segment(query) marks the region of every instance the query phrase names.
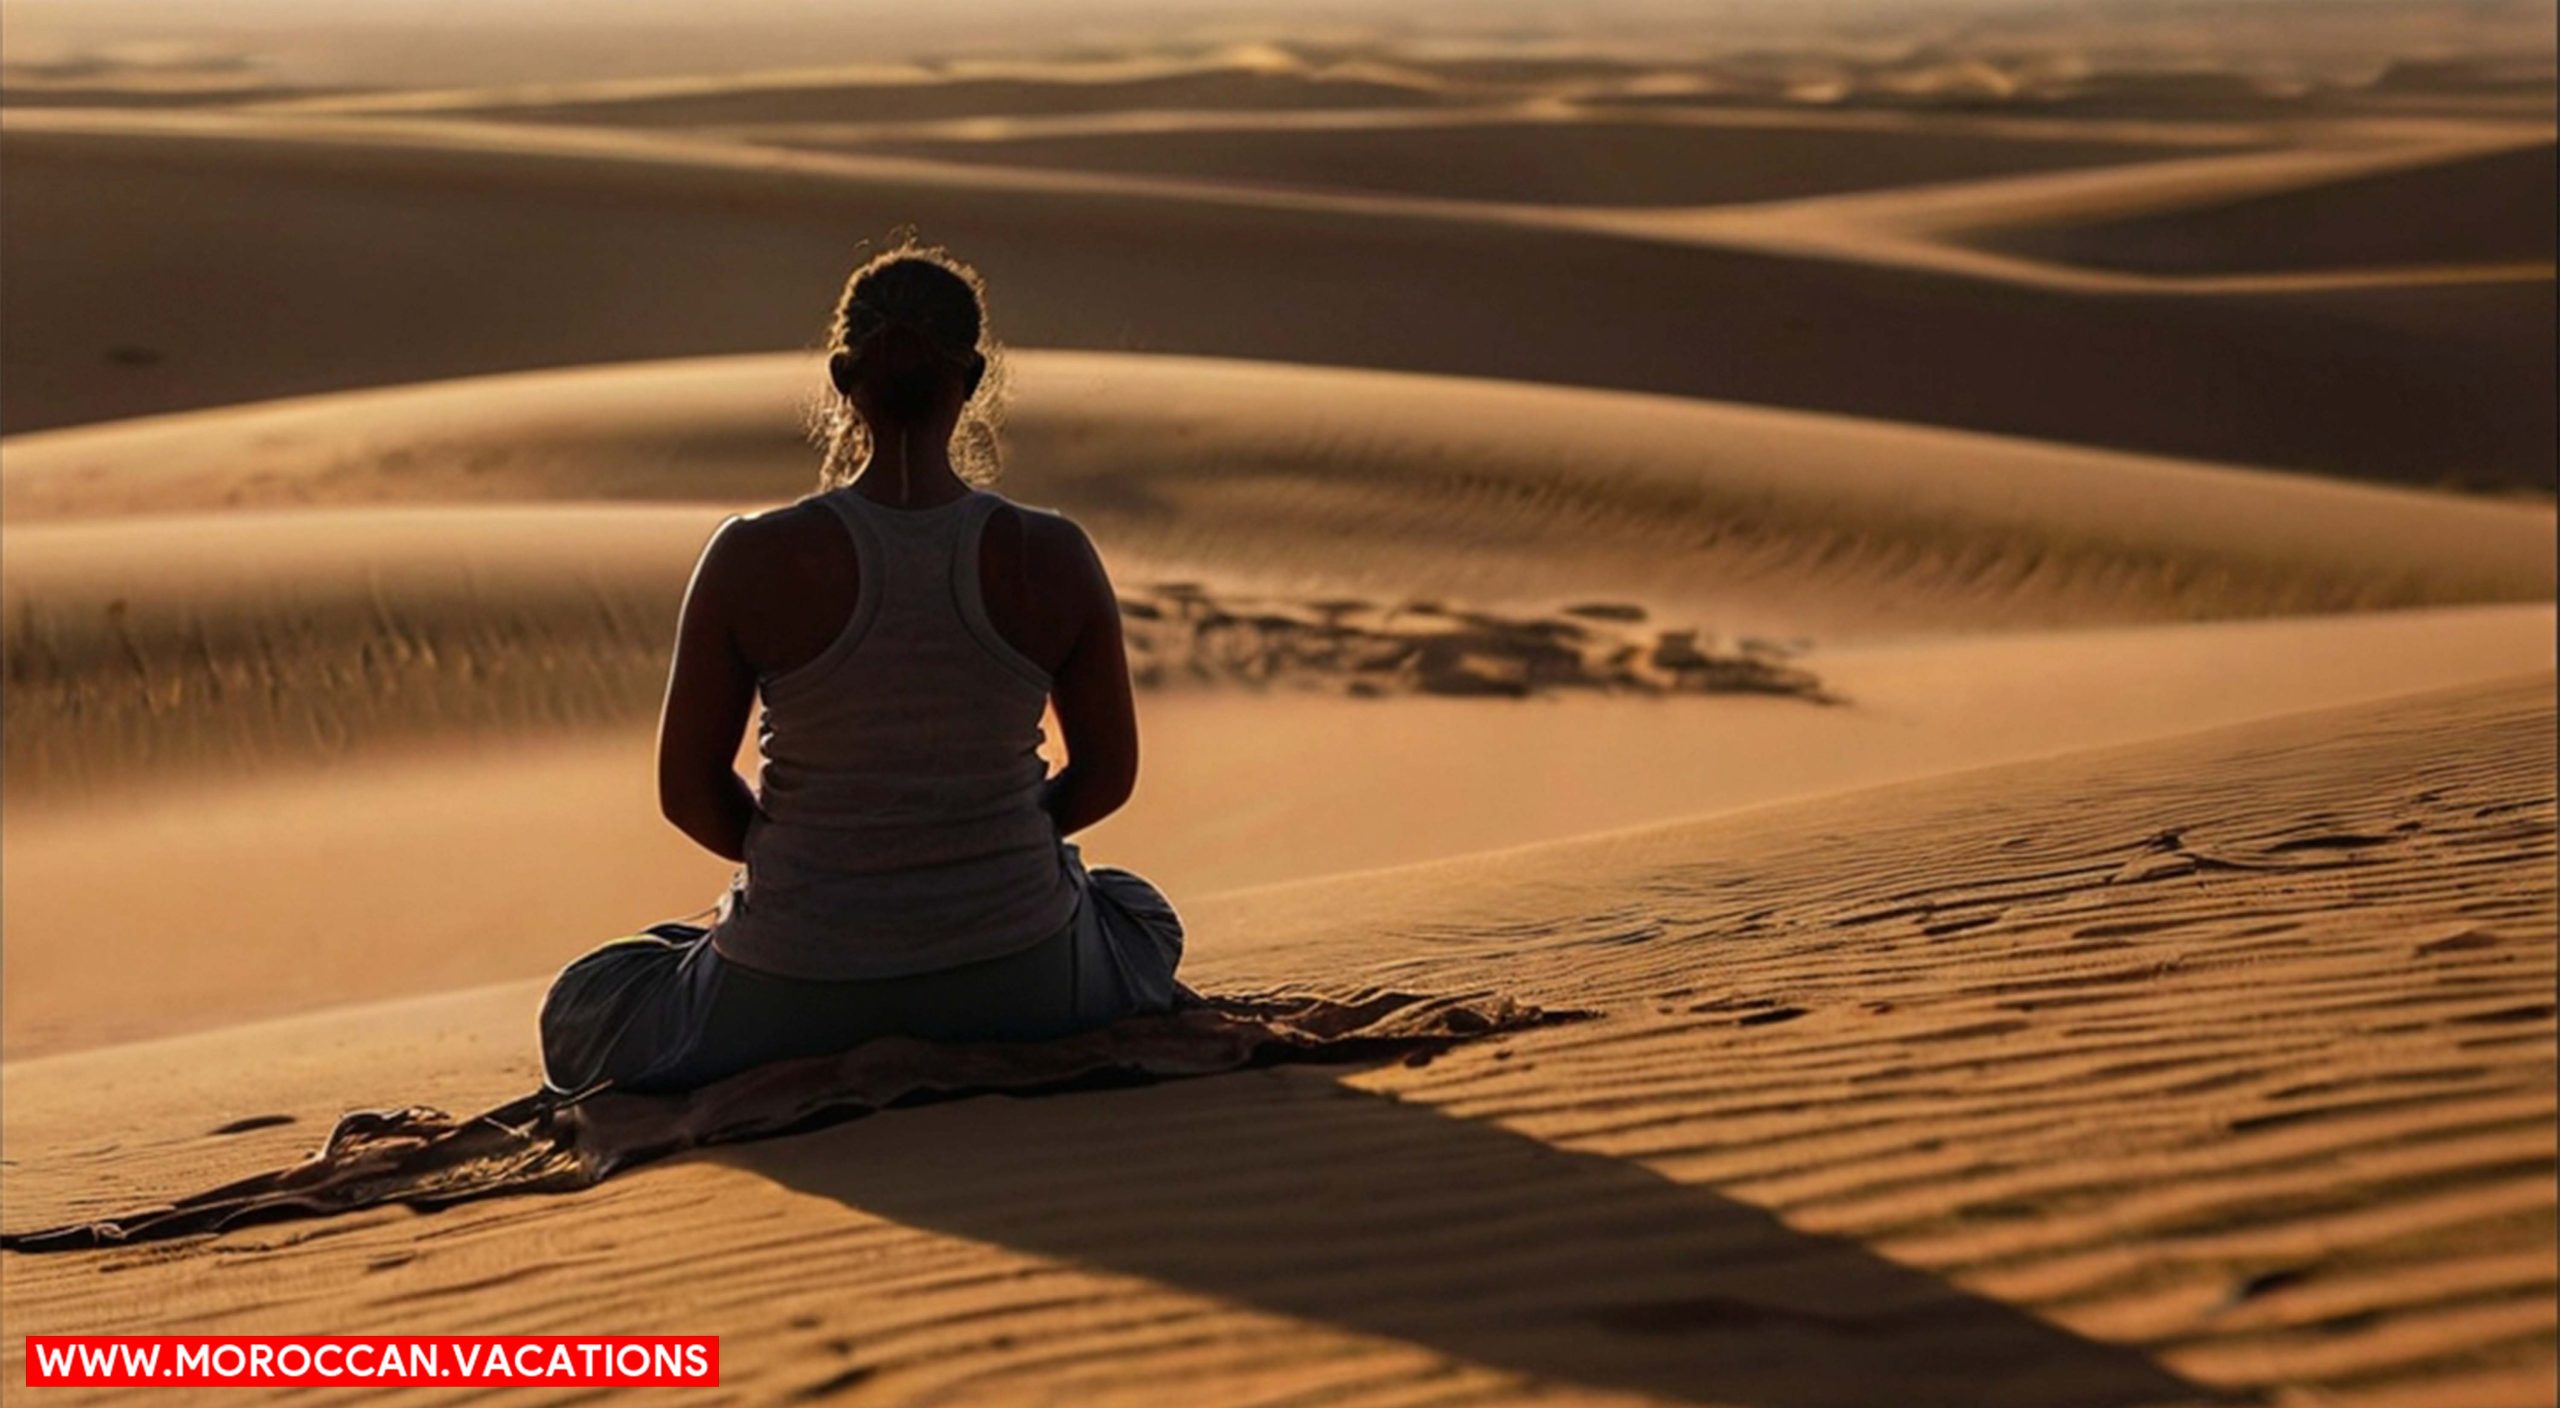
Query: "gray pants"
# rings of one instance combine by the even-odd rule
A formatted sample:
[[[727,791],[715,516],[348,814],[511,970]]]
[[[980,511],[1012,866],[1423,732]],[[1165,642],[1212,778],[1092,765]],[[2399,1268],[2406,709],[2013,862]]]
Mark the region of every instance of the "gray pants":
[[[771,1061],[836,1054],[873,1037],[895,1035],[942,1041],[1030,1041],[1050,1038],[1173,1006],[1184,935],[1179,917],[1156,887],[1129,871],[1105,867],[1089,870],[1077,913],[1064,929],[1029,948],[979,963],[888,979],[835,982],[788,978],[745,967],[717,953],[704,926],[669,922],[593,950],[562,970],[544,1001],[540,1025],[546,1086],[577,1094],[603,1086],[639,1091],[687,1090]]]

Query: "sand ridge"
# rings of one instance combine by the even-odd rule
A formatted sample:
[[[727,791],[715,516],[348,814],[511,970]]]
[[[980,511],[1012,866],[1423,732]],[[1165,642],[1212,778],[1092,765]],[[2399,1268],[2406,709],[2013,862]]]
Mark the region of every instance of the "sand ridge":
[[[12,56],[0,78],[23,99],[63,88],[148,97],[165,86],[245,74],[321,100],[362,104],[643,104],[743,90],[881,88],[961,90],[979,108],[1014,99],[1045,108],[1073,103],[1080,90],[1105,89],[1123,106],[1146,102],[1149,84],[1211,83],[1224,93],[1262,79],[1276,99],[1356,78],[1415,94],[1489,93],[1562,102],[1936,111],[2016,110],[2090,116],[2125,110],[2178,120],[2212,112],[2302,116],[2402,106],[2431,111],[2548,107],[2550,17],[2533,5],[2489,4],[2453,11],[2411,0],[2279,18],[2245,8],[2214,10],[2210,24],[2169,12],[1898,4],[1868,8],[1867,23],[1842,29],[1783,5],[1728,5],[1704,28],[1679,6],[1603,5],[1607,21],[1578,31],[1542,25],[1484,27],[1476,7],[1422,8],[1385,25],[1359,6],[1290,6],[1301,25],[1274,24],[1268,7],[1221,8],[1218,23],[1166,14],[1149,0],[1089,8],[1064,30],[1037,6],[956,5],[933,17],[847,16],[803,8],[792,25],[740,25],[708,38],[669,0],[622,5],[608,34],[572,13],[530,15],[499,5],[475,5],[457,37],[426,36],[399,0],[316,35],[289,4],[243,0],[226,28],[172,40],[167,12],[149,4],[107,7],[29,0],[11,17]]]
[[[2515,1250],[2551,1228],[2551,677],[2547,675],[1501,858],[1254,894],[1200,908],[1200,981],[1323,970],[1346,984],[1465,972],[1524,997],[1592,1002],[1603,1019],[1339,1081],[1271,1073],[1048,1102],[945,1105],[619,1179],[592,1196],[456,1208],[422,1242],[411,1214],[360,1216],[323,1238],[286,1228],[234,1234],[221,1279],[133,1250],[104,1278],[80,1258],[0,1261],[27,1322],[142,1328],[156,1312],[214,1328],[326,1326],[393,1313],[417,1328],[531,1326],[564,1301],[636,1325],[710,1325],[748,1392],[861,1382],[874,1392],[999,1397],[1036,1382],[1112,1402],[1180,1381],[1211,1391],[1314,1389],[1391,1402],[1429,1385],[1510,1397],[1615,1391],[1693,1397],[1703,1381],[1782,1403],[1924,1402],[2203,1402],[2293,1384],[2351,1402],[2529,1403],[2549,1391],[2550,1264]],[[113,1204],[179,1169],[253,1168],[363,1087],[393,1097],[419,1077],[398,1008],[10,1066],[16,1217]],[[298,1121],[74,1157],[89,1089],[116,1071],[238,1071],[225,1049],[284,1037],[326,1059],[276,1071],[262,1095],[226,1075],[220,1109]],[[420,1008],[417,1021],[490,1035],[447,1047],[445,1090],[500,1089],[525,1068],[506,1036],[525,997],[511,989]],[[204,1109],[201,1076],[157,1083],[119,1116],[150,1127],[155,1106]],[[1342,1202],[1279,1196],[1311,1158],[1340,1171]],[[1210,1198],[1169,1203],[1125,1177],[1131,1159]],[[1045,1149],[1036,1177],[982,1156],[991,1137]],[[1935,878],[1917,887],[1894,858],[1925,834]],[[1244,1149],[1247,1128],[1298,1150],[1285,1167]],[[517,1249],[537,1228],[552,1255],[526,1266]],[[882,1275],[807,1277],[856,1259]],[[674,1207],[698,1245],[667,1241]]]
[[[1023,352],[1009,493],[1074,511],[1103,541],[1158,658],[1145,803],[1099,842],[1182,892],[1453,854],[2403,689],[2548,662],[2549,510],[1822,417],[1564,389],[1187,359]],[[10,438],[0,450],[0,633],[10,665],[8,1047],[13,1056],[539,971],[616,932],[706,905],[722,875],[654,819],[646,749],[683,574],[717,515],[803,492],[812,469],[797,417],[809,360],[784,354],[485,378]],[[1430,676],[1507,692],[1565,631],[1717,657],[1759,639],[1782,653],[1847,708],[1665,712],[1623,692],[1564,712],[1399,697],[1341,715],[1258,693],[1302,647],[1337,655],[1303,680],[1332,689],[1358,682],[1323,623],[1353,603],[1437,602],[1449,613],[1364,623],[1378,651],[1451,649]],[[152,966],[146,1001],[82,976],[98,952],[145,953],[153,936],[202,913],[262,914],[275,952]],[[529,854],[476,819],[488,810],[598,839],[574,857]],[[2274,618],[2239,633],[2053,634],[2200,616]],[[2516,609],[2288,621],[2300,612],[2503,599]],[[1308,748],[1340,762],[1326,787],[1303,785]],[[161,884],[119,885],[135,855],[155,856]],[[1640,624],[1572,613],[1589,605],[1646,612]],[[1958,648],[1947,630],[2008,635]],[[300,883],[317,865],[349,888]]]
[[[2244,294],[2463,283],[2547,283],[2553,276],[2524,173],[2541,174],[2552,130],[2540,124],[2461,125],[2431,122],[2284,149],[2189,156],[2100,168],[1960,181],[1651,216],[1616,215],[1697,240],[1936,270],[1950,274],[2116,294]],[[2103,249],[2106,228],[2150,216],[2155,226],[2209,219],[2214,209],[2306,193],[2355,204],[2350,223],[2361,230],[2402,226],[2390,179],[2476,164],[2496,160],[2511,179],[2483,187],[2437,182],[2455,201],[2402,236],[2341,257],[2306,254],[2302,224],[2261,234],[2244,230],[2205,245],[2225,267],[2196,268],[2080,256],[2082,249]],[[2482,212],[2484,249],[2441,235],[2446,209]]]
[[[1813,559],[1847,591],[1937,572],[1975,620],[2008,591],[2024,606],[2067,597],[2067,617],[2228,614],[2548,596],[2554,579],[2548,506],[2451,498],[1847,418],[1564,388],[1207,359],[1015,350],[1008,493],[1108,521],[1114,541],[1177,557],[1188,539],[1243,575],[1321,539],[1331,571],[1358,570],[1343,534],[1398,546],[1380,586],[1443,589],[1417,562],[1441,542],[1452,556],[1500,545],[1514,574],[1556,555],[1576,558],[1568,589],[1621,590],[1590,544],[1617,535],[1676,559],[1657,579],[1698,582],[1702,557],[1737,556],[1726,584]],[[0,500],[13,523],[290,506],[529,501],[776,503],[813,486],[801,425],[819,369],[808,356],[771,355],[489,377],[9,437]],[[2009,581],[2003,558],[2044,559],[2041,579]],[[1796,569],[1789,596],[1827,589]],[[1894,609],[1869,590],[1860,617]]]
[[[1667,681],[1818,693],[1821,664],[1780,658],[1920,630],[2045,627],[2548,599],[2555,575],[2550,510],[1780,412],[1560,389],[1197,360],[1018,353],[1011,494],[1076,514],[1109,545],[1148,682],[1293,679],[1350,689],[1364,661],[1388,672],[1362,686],[1512,692],[1534,671],[1641,692]],[[147,777],[169,786],[196,772],[355,754],[403,739],[635,726],[652,715],[685,571],[721,510],[787,501],[809,486],[795,402],[815,369],[788,355],[534,374],[320,398],[15,438],[5,444],[0,616],[14,716],[5,751],[19,800]],[[1651,618],[1642,629],[1567,611],[1594,602]],[[1206,602],[1176,601],[1150,584],[1183,581]]]
[[[142,769],[97,747],[13,763],[0,866],[9,872],[0,989],[7,1060],[216,1027],[317,1007],[545,974],[610,936],[706,909],[729,872],[657,818],[646,689],[658,670],[632,663],[621,722],[531,708],[544,696],[498,691],[452,721],[415,708],[418,692],[371,710],[349,700],[325,735],[283,728],[190,731],[183,716],[161,715]],[[1140,697],[1147,752],[1137,805],[1093,832],[1087,854],[1139,869],[1185,901],[1221,890],[1472,854],[2164,734],[2432,686],[2482,681],[2552,661],[2553,611],[2546,605],[1912,642],[1816,656],[1825,683],[1849,703],[1828,709],[1780,698],[1337,698],[1295,690],[1175,689]],[[162,936],[201,928],[214,914],[240,942],[169,949]],[[524,835],[582,837],[575,846],[525,847]],[[148,857],[154,883],[132,884],[137,857]]]
[[[2550,435],[2540,416],[2549,278],[2493,269],[2473,284],[2444,285],[2444,272],[2313,274],[2324,285],[2122,298],[2109,289],[2137,276],[2055,266],[2028,280],[1979,266],[2017,257],[1898,235],[1866,218],[1809,223],[1799,204],[1653,212],[1266,188],[1047,167],[1024,171],[882,154],[811,153],[678,132],[439,119],[13,110],[0,117],[13,168],[12,240],[28,250],[81,248],[90,276],[32,286],[10,301],[11,347],[83,349],[10,363],[12,428],[23,429],[288,394],[518,368],[794,345],[813,330],[782,315],[834,281],[868,209],[967,249],[1008,294],[1003,327],[1026,343],[1324,362],[1348,339],[1373,366],[1698,395],[2370,477],[2548,484]],[[224,267],[270,268],[278,302],[190,286],[110,215],[137,198],[166,212],[151,235]],[[2317,146],[2290,152],[2130,163],[2049,178],[2110,192],[2142,183],[2147,166],[2335,160]],[[2411,288],[2434,290],[2422,330],[2372,299]],[[491,295],[509,316],[477,322],[451,314]],[[458,264],[496,271],[468,293],[450,283]],[[2265,394],[2234,403],[2226,387],[2245,378]],[[417,264],[399,279],[354,274]]]

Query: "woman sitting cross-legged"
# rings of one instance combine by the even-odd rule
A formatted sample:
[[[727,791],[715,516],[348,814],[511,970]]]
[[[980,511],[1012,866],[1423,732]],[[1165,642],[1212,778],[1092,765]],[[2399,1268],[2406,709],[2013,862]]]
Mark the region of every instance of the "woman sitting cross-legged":
[[[1139,758],[1115,594],[1088,537],[1066,517],[1017,505],[975,484],[992,472],[995,395],[980,280],[945,253],[907,246],[871,259],[848,280],[833,323],[829,444],[821,491],[785,508],[724,521],[704,549],[685,598],[661,725],[658,784],[666,817],[706,849],[743,864],[707,927],[666,923],[578,958],[554,982],[540,1018],[546,1083],[556,1091],[688,1089],[773,1060],[832,1054],[883,1034],[955,1041],[1044,1039],[1173,1005],[1183,929],[1161,893],[1128,871],[1085,867],[1066,837],[1114,812],[1131,796]],[[761,699],[760,782],[752,788],[732,766],[751,708]],[[1044,709],[1054,706],[1069,762],[1052,777],[1040,753]]]

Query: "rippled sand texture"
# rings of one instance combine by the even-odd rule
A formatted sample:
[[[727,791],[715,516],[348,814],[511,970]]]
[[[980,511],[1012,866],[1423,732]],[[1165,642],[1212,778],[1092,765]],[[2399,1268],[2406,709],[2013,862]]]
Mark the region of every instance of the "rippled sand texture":
[[[13,1313],[35,1328],[536,1329],[604,1321],[720,1333],[733,1388],[761,1400],[829,1384],[896,1399],[1330,1392],[1354,1402],[1634,1394],[1704,1402],[2123,1403],[2244,1400],[2252,1389],[2317,1385],[2346,1401],[2532,1403],[2550,1392],[2552,684],[2549,675],[1485,859],[1262,891],[1197,905],[1203,983],[1319,970],[1343,985],[1464,982],[1606,1015],[1350,1077],[1284,1070],[1100,1094],[895,1111],[838,1131],[680,1160],[581,1195],[248,1230],[193,1247],[8,1260]],[[497,1093],[531,1069],[515,1040],[533,986],[23,1063],[12,1067],[13,1218],[102,1213],[306,1146],[346,1102],[396,1100],[438,1069],[456,1099]],[[213,1137],[213,1123],[253,1113],[295,1120]]]

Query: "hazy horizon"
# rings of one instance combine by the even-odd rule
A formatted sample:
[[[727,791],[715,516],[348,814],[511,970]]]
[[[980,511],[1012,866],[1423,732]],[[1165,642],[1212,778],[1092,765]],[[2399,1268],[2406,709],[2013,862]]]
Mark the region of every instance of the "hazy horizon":
[[[696,6],[677,0],[640,0],[604,7],[514,5],[503,0],[376,0],[356,6],[295,0],[209,5],[190,0],[15,0],[0,12],[0,71],[20,80],[52,72],[76,78],[217,68],[243,71],[275,86],[377,86],[585,81],[994,56],[1125,55],[1133,49],[1189,49],[1251,41],[1607,51],[1662,58],[1759,48],[1942,45],[1996,49],[2066,46],[2133,67],[2220,62],[2353,73],[2387,56],[2489,53],[2547,59],[2556,31],[2551,8],[2510,0],[2450,5],[2419,0],[2223,0],[2210,6],[2139,0],[2097,6],[2057,0],[1611,0],[1599,5],[1558,5],[1549,0],[1458,0],[1393,8],[1362,0],[1095,0],[1066,9],[1034,0],[957,0],[930,6],[767,0],[730,8],[707,33]]]

